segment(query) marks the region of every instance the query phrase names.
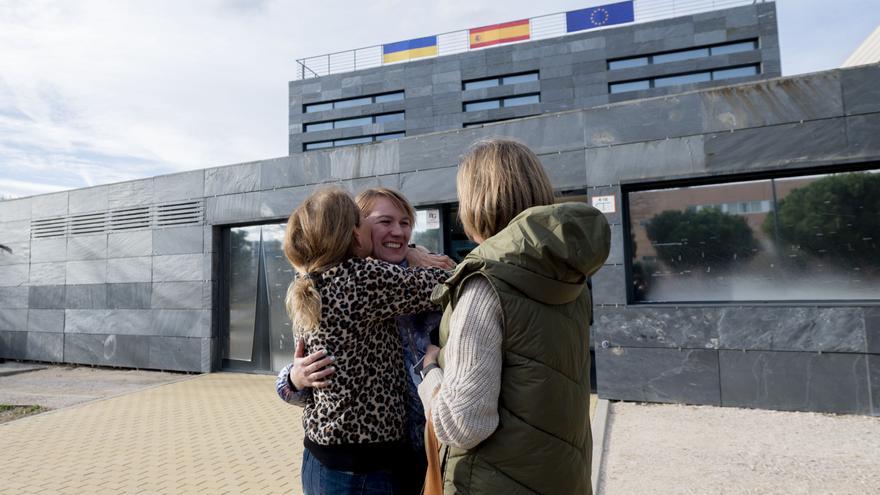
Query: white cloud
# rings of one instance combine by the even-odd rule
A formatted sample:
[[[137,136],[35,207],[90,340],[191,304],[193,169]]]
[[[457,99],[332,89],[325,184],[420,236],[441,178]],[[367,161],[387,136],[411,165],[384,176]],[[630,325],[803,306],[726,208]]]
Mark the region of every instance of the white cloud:
[[[417,2],[397,0],[315,2],[224,0],[153,1],[127,0],[0,0],[0,179],[0,192],[23,194],[23,186],[16,189],[9,185],[45,183],[55,187],[80,187],[197,168],[270,158],[287,155],[287,83],[294,77],[295,59],[504,21],[585,7],[596,2],[568,0],[539,4],[529,0]],[[786,13],[780,8],[782,46],[794,49],[782,54],[786,67],[800,67],[800,52],[817,61],[816,53],[832,50],[842,53],[838,64],[858,44],[828,36],[823,46],[812,50],[803,28],[785,31],[786,16],[797,17],[801,24],[820,30],[829,19],[827,8]],[[846,7],[850,3],[863,12],[874,11],[864,6],[866,0],[833,3],[836,23],[860,16]],[[832,6],[830,0],[810,0],[811,5]],[[834,23],[834,30],[847,30]]]

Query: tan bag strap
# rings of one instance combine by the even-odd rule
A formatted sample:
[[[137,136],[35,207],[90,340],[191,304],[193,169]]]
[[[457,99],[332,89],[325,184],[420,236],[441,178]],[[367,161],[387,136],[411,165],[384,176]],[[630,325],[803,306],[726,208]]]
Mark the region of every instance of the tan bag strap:
[[[423,492],[424,495],[443,495],[443,482],[441,469],[440,452],[441,445],[435,433],[431,411],[429,409],[426,422],[425,435],[425,446],[428,464],[427,469]],[[434,395],[436,397],[436,390]]]

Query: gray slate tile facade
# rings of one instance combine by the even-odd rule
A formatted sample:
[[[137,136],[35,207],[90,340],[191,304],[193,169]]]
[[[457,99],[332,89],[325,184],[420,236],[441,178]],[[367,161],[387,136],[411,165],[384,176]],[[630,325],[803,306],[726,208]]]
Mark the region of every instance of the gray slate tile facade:
[[[589,197],[615,195],[615,212],[607,215],[612,227],[612,254],[594,280],[595,323],[593,328],[599,396],[611,399],[690,403],[880,415],[880,312],[874,303],[711,304],[634,304],[628,299],[626,190],[640,184],[783,170],[841,170],[880,162],[880,98],[877,65],[780,78],[774,4],[764,4],[509,46],[290,83],[290,156],[29,198],[0,202],[0,233],[28,255],[0,261],[0,357],[202,372],[218,369],[223,351],[222,230],[235,225],[283,220],[312,190],[332,183],[354,192],[380,184],[400,189],[417,205],[442,205],[456,202],[454,178],[459,157],[475,139],[503,135],[521,140],[538,153],[558,191],[585,191]],[[606,59],[756,37],[762,41],[755,56],[766,68],[758,79],[711,87],[699,85],[609,96],[608,83],[622,76],[607,70]],[[204,214],[198,223],[36,239],[30,231],[31,220],[110,211],[118,207],[159,205],[186,201],[204,201]],[[406,109],[406,139],[303,153],[303,122]],[[533,91],[537,84],[542,102],[534,108],[465,115],[462,100]],[[337,110],[325,116],[302,113],[302,104],[405,89],[406,101]],[[537,70],[542,80],[517,88],[462,91],[462,80]],[[541,115],[465,129],[463,122],[533,114]],[[675,70],[704,68],[731,62],[720,59],[685,62]],[[659,67],[647,67],[631,72],[638,78],[657,74]],[[325,131],[334,139],[354,130]]]

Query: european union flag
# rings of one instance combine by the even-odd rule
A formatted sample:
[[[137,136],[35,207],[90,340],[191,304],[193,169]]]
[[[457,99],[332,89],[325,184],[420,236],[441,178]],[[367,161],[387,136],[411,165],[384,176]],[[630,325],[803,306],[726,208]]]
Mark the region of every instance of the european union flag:
[[[568,12],[566,14],[567,32],[572,32],[590,29],[603,26],[626,23],[634,21],[634,13],[633,0],[615,3]]]

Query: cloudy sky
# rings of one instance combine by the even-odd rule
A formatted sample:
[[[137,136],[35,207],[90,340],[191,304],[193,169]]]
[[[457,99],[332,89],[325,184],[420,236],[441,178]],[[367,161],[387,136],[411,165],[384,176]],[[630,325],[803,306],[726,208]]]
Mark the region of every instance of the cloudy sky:
[[[192,169],[278,157],[287,154],[287,82],[294,77],[295,59],[549,13],[582,8],[604,2],[593,0],[559,0],[541,3],[530,0],[359,1],[227,0],[0,0],[0,197],[17,197],[127,180]],[[880,22],[877,0],[778,0],[783,73],[787,75],[837,68]]]

